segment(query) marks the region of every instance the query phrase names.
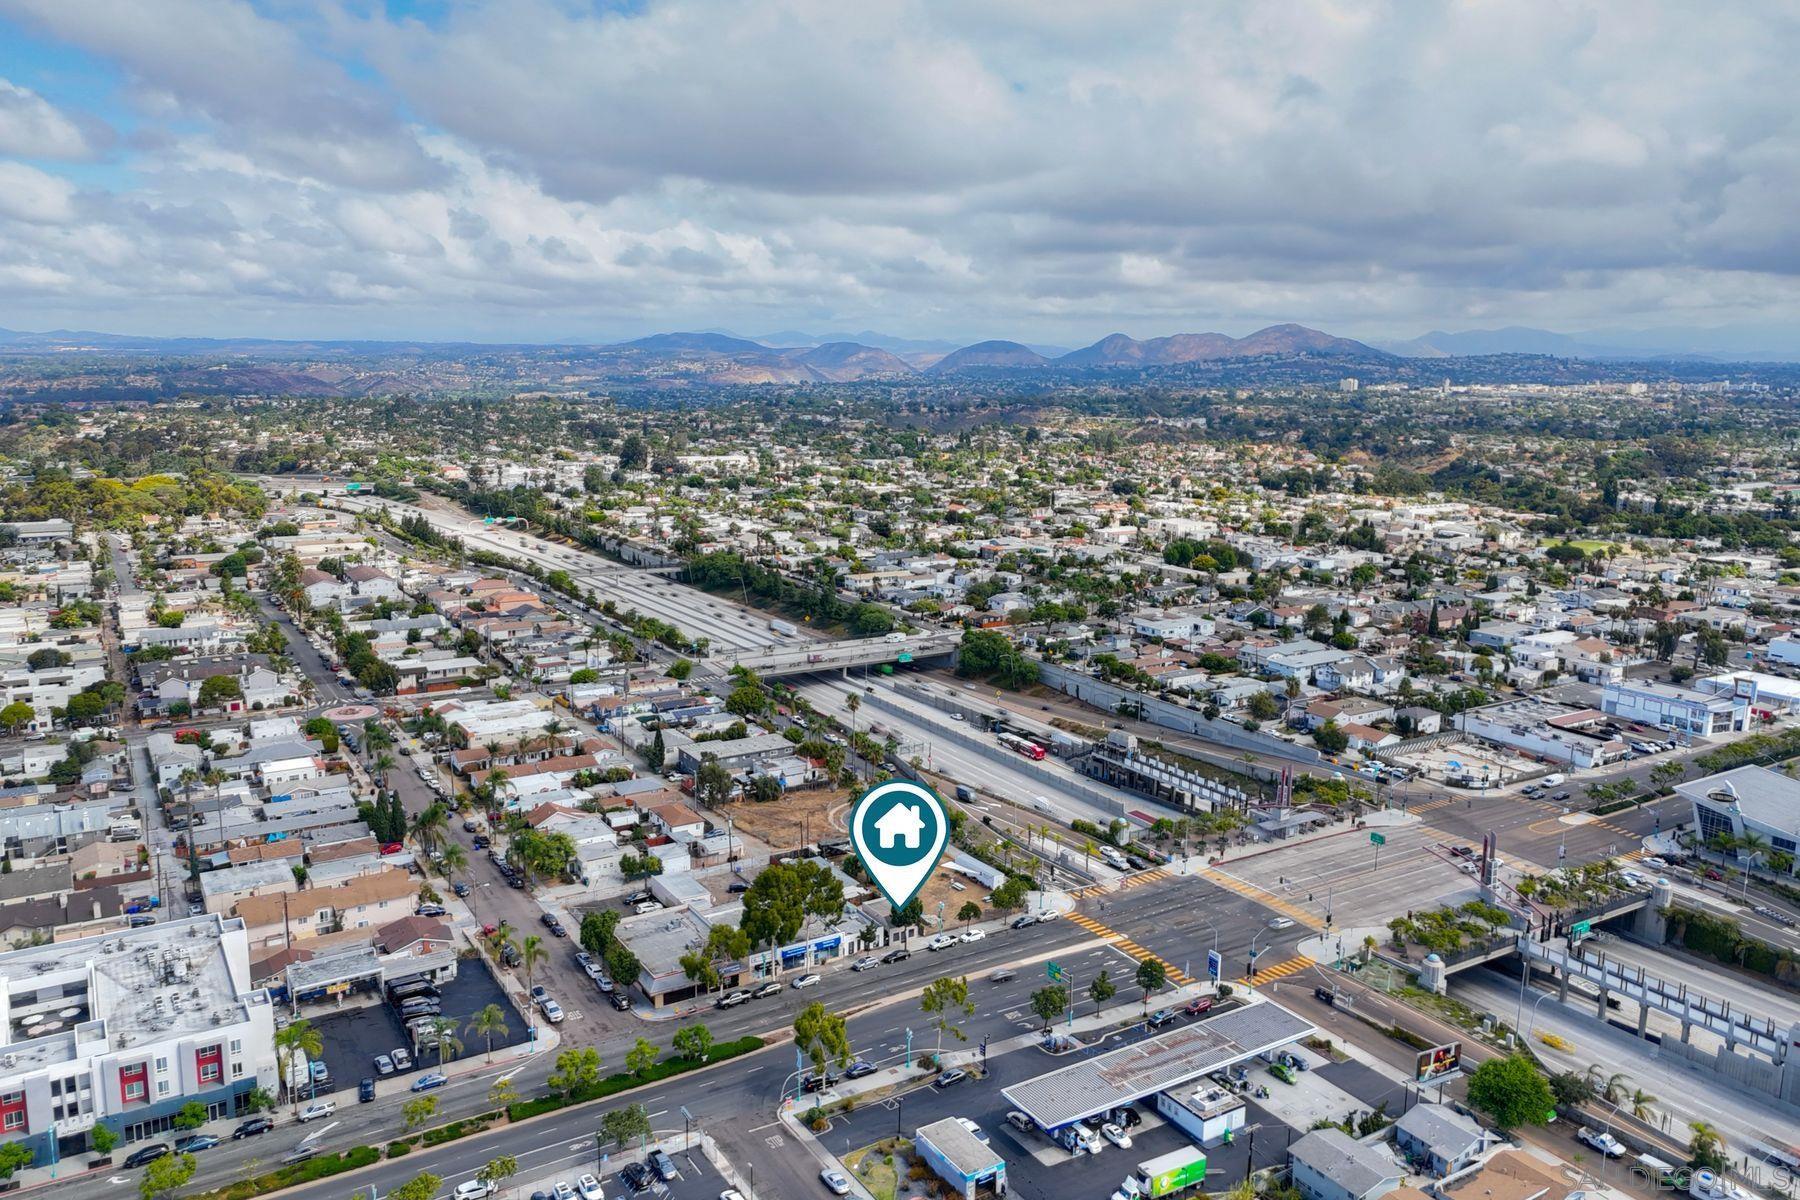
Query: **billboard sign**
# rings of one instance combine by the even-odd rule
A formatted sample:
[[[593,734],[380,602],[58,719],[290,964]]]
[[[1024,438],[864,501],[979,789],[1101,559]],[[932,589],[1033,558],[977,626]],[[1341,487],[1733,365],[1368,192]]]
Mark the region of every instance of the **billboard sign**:
[[[1424,1084],[1455,1073],[1460,1069],[1460,1042],[1452,1042],[1419,1052],[1417,1059],[1415,1075],[1416,1082]]]

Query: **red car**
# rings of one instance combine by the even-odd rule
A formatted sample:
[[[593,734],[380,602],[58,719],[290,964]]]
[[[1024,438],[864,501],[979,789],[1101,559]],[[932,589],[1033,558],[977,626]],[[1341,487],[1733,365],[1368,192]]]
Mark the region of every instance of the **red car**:
[[[383,844],[380,848],[381,855],[391,855],[399,853],[403,850],[403,845],[399,842],[391,842]]]
[[[1197,1016],[1208,1012],[1214,1004],[1213,998],[1203,996],[1190,1001],[1185,1007],[1184,1012],[1190,1016]]]

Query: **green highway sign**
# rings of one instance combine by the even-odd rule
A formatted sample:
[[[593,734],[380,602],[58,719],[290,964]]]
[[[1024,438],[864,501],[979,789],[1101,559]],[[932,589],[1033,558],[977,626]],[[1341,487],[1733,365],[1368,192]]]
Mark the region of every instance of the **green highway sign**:
[[[1587,920],[1577,922],[1571,926],[1571,934],[1577,936],[1585,936],[1591,933],[1591,921]]]
[[[1370,843],[1375,846],[1384,846],[1386,840],[1383,834],[1376,832],[1370,832],[1369,837]]]
[[[1063,970],[1058,963],[1051,961],[1046,964],[1046,974],[1048,979],[1054,982],[1058,982],[1062,980],[1064,976]]]

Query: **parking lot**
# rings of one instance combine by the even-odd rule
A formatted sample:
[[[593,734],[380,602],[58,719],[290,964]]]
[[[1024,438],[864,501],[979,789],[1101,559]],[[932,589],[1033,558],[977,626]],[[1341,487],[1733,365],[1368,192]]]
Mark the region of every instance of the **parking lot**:
[[[1323,920],[1328,903],[1339,926],[1347,914],[1354,914],[1358,925],[1380,925],[1406,912],[1474,898],[1479,894],[1473,877],[1427,849],[1443,839],[1426,825],[1387,827],[1379,831],[1387,841],[1378,850],[1361,834],[1332,837],[1278,849],[1224,865],[1219,870],[1285,900]]]
[[[361,1078],[375,1076],[374,1057],[409,1045],[404,1026],[394,1008],[384,1003],[378,1003],[311,1018],[322,1037],[325,1060],[335,1089],[353,1088]],[[493,1040],[495,1050],[525,1041],[530,1036],[526,1020],[512,1005],[484,962],[476,957],[460,960],[456,978],[440,988],[444,1018],[456,1023],[455,1035],[463,1044],[461,1057],[485,1054],[486,1040],[466,1029],[471,1018],[489,1004],[498,1004],[506,1015],[507,1031]],[[429,1052],[412,1069],[433,1069],[438,1065],[435,1053]]]

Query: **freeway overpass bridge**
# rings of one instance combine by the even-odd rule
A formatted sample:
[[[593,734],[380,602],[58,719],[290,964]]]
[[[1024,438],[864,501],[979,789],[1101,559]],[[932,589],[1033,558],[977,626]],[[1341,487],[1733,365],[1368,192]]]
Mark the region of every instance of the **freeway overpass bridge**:
[[[715,654],[703,661],[702,669],[722,676],[735,666],[742,666],[767,679],[889,664],[905,664],[945,658],[953,654],[960,642],[960,631],[933,631],[908,635],[900,640],[884,637],[804,644],[748,653]]]

